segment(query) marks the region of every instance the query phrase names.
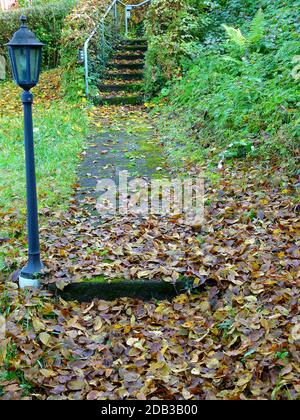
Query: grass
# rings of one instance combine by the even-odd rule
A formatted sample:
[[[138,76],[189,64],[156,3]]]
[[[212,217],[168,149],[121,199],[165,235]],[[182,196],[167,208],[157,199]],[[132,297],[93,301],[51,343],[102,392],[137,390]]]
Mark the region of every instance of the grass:
[[[36,164],[39,195],[43,206],[52,206],[68,197],[71,191],[71,186],[75,178],[75,168],[83,139],[86,135],[86,122],[84,113],[80,108],[72,107],[67,108],[65,103],[54,103],[45,115],[41,106],[37,107],[34,112]],[[13,117],[9,116],[1,118],[0,135],[0,207],[2,211],[14,207],[22,208],[24,204],[25,187],[23,133],[23,121],[18,115]]]
[[[2,367],[0,370],[0,383],[12,381],[16,381],[20,384],[20,388],[21,388],[23,392],[23,396],[28,396],[33,391],[33,387],[26,379],[22,370],[16,367],[18,363],[17,364],[18,351],[16,345],[12,343],[9,343],[6,348],[6,354],[3,363]],[[2,395],[3,391],[0,385],[0,398]]]

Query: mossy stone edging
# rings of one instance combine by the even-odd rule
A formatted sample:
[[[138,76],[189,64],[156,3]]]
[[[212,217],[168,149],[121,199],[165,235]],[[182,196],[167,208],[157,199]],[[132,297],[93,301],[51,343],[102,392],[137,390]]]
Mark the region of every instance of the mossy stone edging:
[[[121,280],[121,279],[110,281],[96,281],[90,280],[69,284],[61,291],[54,285],[49,286],[50,290],[55,291],[57,295],[68,301],[73,300],[84,302],[88,302],[94,299],[100,299],[109,301],[124,297],[145,300],[153,300],[171,299],[180,294],[192,289],[193,283],[193,279],[185,279],[179,280],[175,283],[171,283],[161,280]]]

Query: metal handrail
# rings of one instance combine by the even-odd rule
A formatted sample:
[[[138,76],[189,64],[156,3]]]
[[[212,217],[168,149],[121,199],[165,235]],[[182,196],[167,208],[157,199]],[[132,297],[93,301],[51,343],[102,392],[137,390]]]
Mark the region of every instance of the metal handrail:
[[[125,13],[125,36],[128,36],[128,21],[129,19],[128,12],[134,8],[141,7],[150,2],[152,0],[145,0],[138,4],[126,4],[119,0],[113,0],[102,17],[98,26],[95,27],[89,36],[86,40],[84,44],[83,52],[84,56],[84,67],[85,79],[86,95],[89,96],[89,64],[88,51],[89,45],[92,39],[99,30],[101,30],[101,46],[104,50],[105,42],[105,21],[109,14],[114,7],[114,17],[117,22],[117,5],[119,4],[124,7]]]

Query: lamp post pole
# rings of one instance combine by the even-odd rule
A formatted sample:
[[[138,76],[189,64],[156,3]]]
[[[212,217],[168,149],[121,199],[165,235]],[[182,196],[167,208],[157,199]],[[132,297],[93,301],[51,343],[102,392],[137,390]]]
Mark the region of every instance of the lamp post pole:
[[[20,286],[24,287],[27,285],[38,287],[39,285],[38,279],[35,279],[36,275],[40,273],[43,266],[41,262],[40,255],[39,233],[38,216],[37,191],[36,182],[35,160],[34,149],[32,111],[33,95],[28,91],[24,91],[21,96],[24,110],[24,145],[25,149],[26,171],[27,210],[28,247],[28,263],[25,268],[21,271],[20,280]]]
[[[26,167],[26,185],[27,207],[28,250],[28,263],[21,271],[19,279],[19,284],[21,288],[28,287],[39,287],[39,275],[43,267],[40,256],[37,194],[35,164],[32,113],[33,96],[30,91],[38,82],[41,66],[42,49],[43,45],[28,28],[26,24],[26,17],[21,15],[21,27],[13,36],[12,40],[7,44],[9,52],[14,80],[23,90],[22,97],[21,95],[24,112],[24,140]]]

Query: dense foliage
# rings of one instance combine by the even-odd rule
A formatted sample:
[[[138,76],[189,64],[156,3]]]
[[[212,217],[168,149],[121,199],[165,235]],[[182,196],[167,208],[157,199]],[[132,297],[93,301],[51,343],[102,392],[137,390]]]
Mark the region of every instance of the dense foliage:
[[[150,51],[148,55],[148,88],[150,93],[156,92],[153,87],[162,88],[160,100],[165,103],[163,123],[172,156],[176,158],[189,156],[196,160],[204,156],[220,159],[245,156],[249,153],[268,158],[276,157],[289,158],[293,168],[299,152],[299,138],[300,132],[299,121],[299,80],[295,65],[300,52],[300,31],[297,8],[300,4],[299,0],[272,2],[264,0],[258,1],[245,0],[241,1],[225,0],[217,2],[205,1],[195,2],[179,0],[165,0],[158,2],[154,0],[148,19],[148,35],[150,39]],[[205,23],[199,28],[199,21]],[[164,48],[158,45],[164,42]]]
[[[17,9],[0,13],[0,25],[1,29],[0,36],[0,55],[4,54],[6,56],[7,52],[4,44],[10,40],[13,34],[19,28],[19,18],[22,13],[27,16],[30,29],[34,31],[37,37],[46,44],[43,55],[43,65],[47,68],[53,68],[57,66],[59,62],[59,56],[61,45],[61,35],[65,17],[69,13],[75,2],[75,0],[65,0],[58,2],[53,2],[23,9]]]

